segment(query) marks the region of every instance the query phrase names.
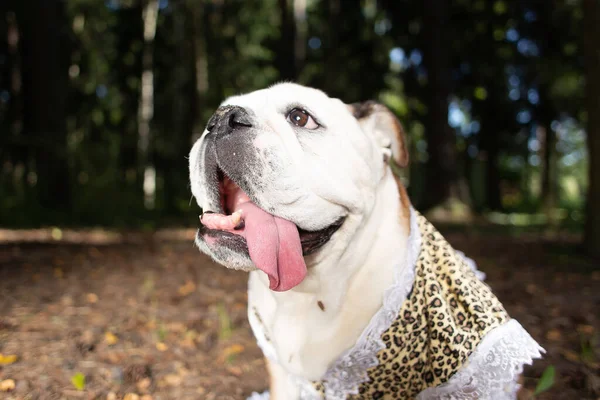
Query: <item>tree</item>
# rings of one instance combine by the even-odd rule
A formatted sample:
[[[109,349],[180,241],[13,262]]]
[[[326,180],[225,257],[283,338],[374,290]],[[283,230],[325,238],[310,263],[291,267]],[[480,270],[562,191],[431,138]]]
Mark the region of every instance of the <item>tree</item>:
[[[586,104],[588,120],[587,133],[590,164],[589,169],[589,186],[587,200],[587,218],[585,232],[585,245],[588,252],[595,256],[600,257],[600,73],[600,40],[600,3],[596,0],[583,0],[584,18],[584,49],[586,80]]]
[[[30,157],[35,164],[37,198],[42,208],[51,211],[68,211],[71,204],[70,174],[67,157],[66,102],[66,94],[68,90],[69,41],[65,31],[66,23],[64,2],[59,0],[49,0],[33,2],[23,2],[18,5],[17,16],[21,34],[22,76],[24,103],[23,130],[31,152]]]
[[[276,61],[280,75],[280,80],[295,81],[297,77],[295,47],[296,49],[296,26],[293,12],[290,4],[294,0],[278,0],[280,16],[280,27],[281,35],[277,53],[277,57]]]
[[[156,176],[156,172],[149,159],[149,153],[151,132],[150,125],[154,112],[154,41],[156,34],[159,6],[159,0],[148,0],[144,8],[142,17],[144,28],[144,47],[142,55],[142,62],[143,68],[141,78],[141,90],[139,107],[138,112],[138,122],[139,140],[138,144],[139,158],[139,165],[138,170],[143,177],[144,205],[151,210],[155,206]]]
[[[451,81],[450,62],[447,44],[450,32],[448,28],[450,7],[448,2],[439,2],[435,0],[427,0],[423,2],[424,20],[424,63],[427,70],[428,85],[426,91],[426,103],[428,112],[425,127],[428,146],[429,160],[426,171],[425,192],[427,196],[422,208],[427,209],[440,204],[454,196],[458,196],[457,186],[458,180],[455,133],[448,123],[448,109],[451,90]]]

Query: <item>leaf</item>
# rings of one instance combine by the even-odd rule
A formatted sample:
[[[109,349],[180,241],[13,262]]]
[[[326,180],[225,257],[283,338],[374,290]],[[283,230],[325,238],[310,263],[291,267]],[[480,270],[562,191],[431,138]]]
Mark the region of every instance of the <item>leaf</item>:
[[[6,392],[14,390],[16,385],[15,386],[15,381],[12,379],[5,379],[7,380],[0,381],[0,392]]]
[[[562,336],[561,332],[557,329],[553,329],[549,331],[548,331],[546,335],[546,338],[550,341],[557,341],[561,340]]]
[[[488,94],[487,89],[481,86],[479,86],[475,88],[474,93],[474,97],[479,100],[484,100],[487,98]]]
[[[567,360],[572,362],[576,362],[576,363],[581,361],[580,356],[579,354],[571,350],[562,350],[561,353]]]
[[[554,385],[555,381],[555,367],[552,365],[545,369],[537,385],[535,390],[534,395],[540,394],[550,389]]]
[[[223,352],[224,357],[228,357],[229,356],[238,354],[244,351],[244,346],[239,344],[235,344],[230,346],[229,346],[224,349]]]
[[[88,293],[86,296],[86,298],[88,302],[93,304],[97,303],[99,299],[97,295],[94,293]]]
[[[77,373],[71,377],[71,382],[76,389],[82,391],[85,389],[86,383],[86,379],[84,374],[80,373]]]
[[[168,346],[163,342],[157,342],[156,345],[157,350],[163,352],[167,350],[168,350]]]
[[[227,339],[232,335],[231,319],[225,308],[223,303],[219,303],[217,306],[217,311],[219,322],[219,338],[223,340]]]
[[[224,363],[228,363],[232,362],[235,356],[241,353],[245,350],[244,346],[239,344],[235,344],[225,348],[222,353],[222,360]]]
[[[591,341],[585,338],[581,338],[581,359],[584,363],[589,364],[594,362],[595,355]]]
[[[175,374],[170,374],[165,377],[165,381],[169,386],[173,386],[173,387],[181,385],[183,378]]]
[[[105,333],[105,340],[108,345],[113,345],[117,343],[118,342],[118,338],[111,332],[110,333],[109,331]]]
[[[190,294],[196,290],[196,286],[193,281],[188,280],[185,284],[179,287],[178,291],[181,296],[186,296]]]
[[[7,365],[12,364],[16,362],[18,358],[16,355],[4,355],[0,353],[0,365]]]
[[[61,229],[57,227],[53,227],[51,231],[51,236],[54,240],[59,241],[63,238],[63,233]]]

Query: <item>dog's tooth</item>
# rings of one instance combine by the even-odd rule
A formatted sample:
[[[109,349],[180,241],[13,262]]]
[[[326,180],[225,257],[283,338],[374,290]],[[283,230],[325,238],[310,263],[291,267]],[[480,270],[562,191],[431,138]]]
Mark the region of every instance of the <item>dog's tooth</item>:
[[[236,226],[240,223],[242,216],[242,210],[236,210],[231,216],[231,220],[234,226]]]

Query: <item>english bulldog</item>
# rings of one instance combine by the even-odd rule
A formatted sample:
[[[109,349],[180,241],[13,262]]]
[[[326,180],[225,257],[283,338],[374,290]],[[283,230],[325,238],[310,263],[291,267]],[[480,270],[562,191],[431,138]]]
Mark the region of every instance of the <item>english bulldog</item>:
[[[251,398],[282,400],[311,399],[514,399],[519,386],[517,381],[524,365],[541,356],[542,349],[516,320],[510,318],[470,260],[450,246],[433,226],[411,206],[406,190],[391,168],[394,163],[401,168],[408,165],[408,151],[402,126],[390,110],[374,101],[349,105],[318,90],[286,82],[262,90],[228,98],[218,108],[190,152],[189,163],[191,190],[203,212],[195,241],[200,250],[225,267],[248,272],[248,317],[254,334],[266,358],[270,379],[270,390]]]

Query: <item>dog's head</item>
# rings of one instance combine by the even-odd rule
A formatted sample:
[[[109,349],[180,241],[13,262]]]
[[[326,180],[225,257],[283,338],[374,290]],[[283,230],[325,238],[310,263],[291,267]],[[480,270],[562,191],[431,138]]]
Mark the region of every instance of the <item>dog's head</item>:
[[[190,176],[192,192],[203,212],[196,242],[201,250],[226,267],[250,271],[258,267],[269,276],[271,289],[278,291],[288,290],[301,282],[307,273],[304,256],[321,250],[336,238],[335,233],[349,215],[365,215],[373,206],[376,188],[389,167],[388,163],[392,158],[400,166],[407,165],[408,157],[401,125],[388,108],[373,102],[348,105],[317,90],[285,82],[266,89],[227,99],[211,117],[201,137],[194,145],[190,154]]]

